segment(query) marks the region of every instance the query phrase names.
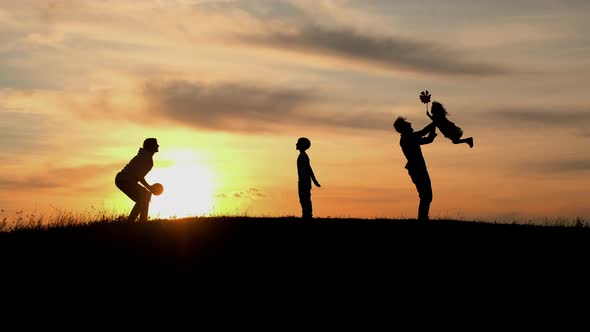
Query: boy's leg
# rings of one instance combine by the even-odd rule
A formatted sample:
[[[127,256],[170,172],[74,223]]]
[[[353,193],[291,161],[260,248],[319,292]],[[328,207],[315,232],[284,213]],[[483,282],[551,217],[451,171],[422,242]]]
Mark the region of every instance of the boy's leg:
[[[310,185],[306,184],[299,183],[298,190],[300,202],[302,209],[302,218],[305,219],[311,219],[312,217],[312,213],[311,190],[311,183],[309,184]]]
[[[311,192],[309,192],[308,197],[306,209],[306,211],[305,215],[307,219],[312,219],[313,217],[313,213],[311,197]]]

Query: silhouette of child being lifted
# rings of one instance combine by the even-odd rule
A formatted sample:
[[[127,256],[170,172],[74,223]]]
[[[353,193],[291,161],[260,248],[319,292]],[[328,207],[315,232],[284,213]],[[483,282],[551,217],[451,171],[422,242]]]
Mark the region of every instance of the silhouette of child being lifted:
[[[305,151],[310,148],[311,144],[310,139],[301,136],[296,143],[296,149],[300,151],[300,153],[297,159],[298,183],[298,192],[302,210],[302,219],[313,219],[312,215],[311,188],[312,188],[311,184],[312,180],[317,187],[321,187],[315,176],[310,164],[310,160],[309,157]]]
[[[448,138],[455,144],[466,143],[472,148],[474,144],[472,137],[465,138],[461,138],[463,134],[463,130],[459,127],[449,120],[447,118],[448,113],[440,102],[434,101],[431,108],[431,115],[428,111],[428,104],[426,114],[429,118],[434,122],[436,126],[446,138]],[[420,93],[420,100],[427,105],[430,101],[430,95],[427,90]]]

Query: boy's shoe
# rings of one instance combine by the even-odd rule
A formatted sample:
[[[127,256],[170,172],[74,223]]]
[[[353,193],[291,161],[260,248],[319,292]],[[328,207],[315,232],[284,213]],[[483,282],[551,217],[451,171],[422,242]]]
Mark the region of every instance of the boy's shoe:
[[[473,143],[473,138],[471,137],[467,139],[467,142],[471,149],[472,147],[473,149],[474,141]]]

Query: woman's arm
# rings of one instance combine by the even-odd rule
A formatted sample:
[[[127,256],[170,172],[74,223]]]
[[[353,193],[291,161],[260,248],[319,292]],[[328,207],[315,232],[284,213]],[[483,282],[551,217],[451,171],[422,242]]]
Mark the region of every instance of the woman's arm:
[[[145,179],[146,178],[141,178],[139,181],[145,188],[151,191],[151,185],[149,185]]]

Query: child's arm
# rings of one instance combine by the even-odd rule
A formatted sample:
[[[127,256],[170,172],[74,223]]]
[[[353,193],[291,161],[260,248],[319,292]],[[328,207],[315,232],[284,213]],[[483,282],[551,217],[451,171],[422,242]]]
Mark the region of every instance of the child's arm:
[[[318,187],[322,187],[321,186],[315,177],[315,175],[312,169],[310,164],[308,165],[309,167],[309,171],[310,177],[315,185]]]
[[[431,133],[435,131],[436,125],[433,121],[432,123],[426,126],[426,127],[419,131],[415,132],[415,135],[422,137],[429,133]]]

